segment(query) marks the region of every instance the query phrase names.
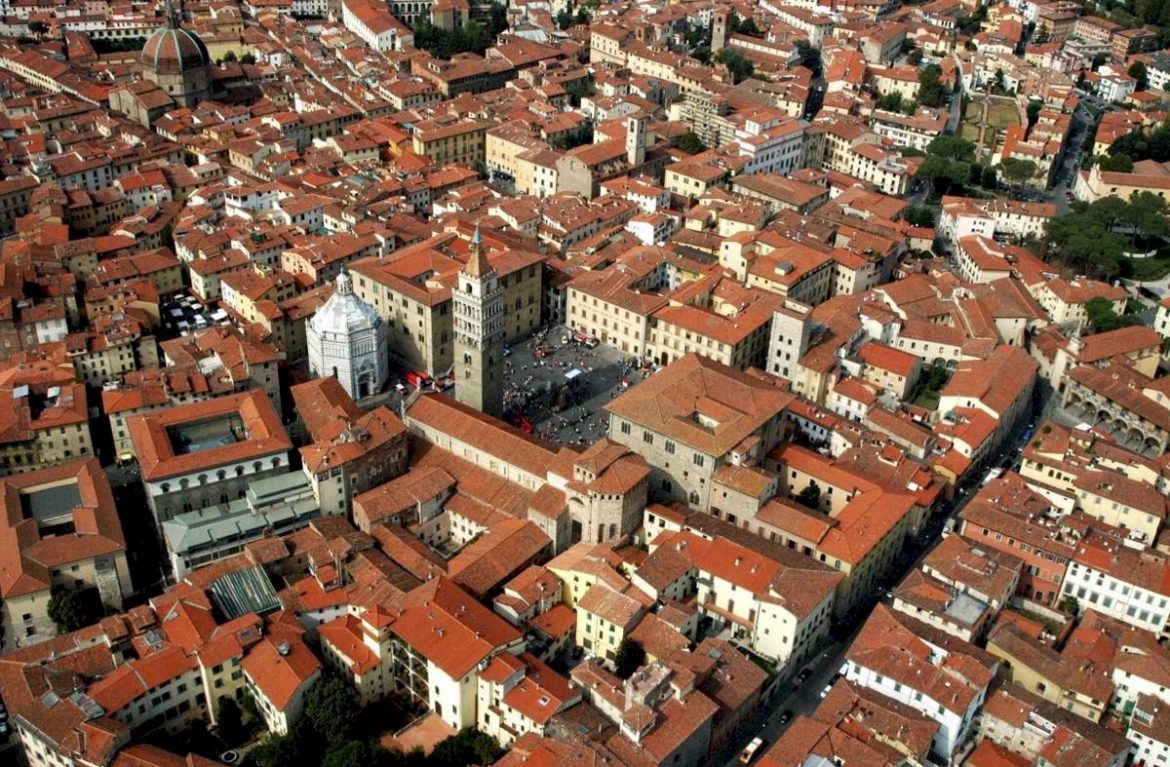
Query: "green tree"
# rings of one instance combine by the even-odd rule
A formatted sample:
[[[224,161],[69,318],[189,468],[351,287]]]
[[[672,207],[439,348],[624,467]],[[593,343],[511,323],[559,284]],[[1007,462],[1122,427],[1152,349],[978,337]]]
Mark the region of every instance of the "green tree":
[[[1079,614],[1080,608],[1079,600],[1072,596],[1066,596],[1061,601],[1059,605],[1059,609],[1066,614],[1074,615]]]
[[[915,66],[919,65],[923,57],[922,50],[916,49],[911,51],[907,57],[908,64]]]
[[[574,23],[573,15],[566,9],[561,10],[556,16],[556,22],[559,29],[566,30],[570,28]]]
[[[1038,101],[1029,101],[1029,102],[1026,108],[1027,119],[1029,128],[1037,123],[1042,107],[1042,102]]]
[[[249,52],[242,55],[239,59],[239,63],[246,65],[254,65],[256,62],[256,58],[254,54]]]
[[[1098,164],[1102,170],[1107,171],[1126,173],[1132,172],[1134,163],[1132,159],[1128,155],[1122,154],[1105,155],[1097,159]]]
[[[558,137],[549,141],[550,146],[556,149],[564,151],[593,142],[593,127],[587,122],[581,124],[575,129],[566,133],[564,136]]]
[[[690,154],[695,154],[704,151],[706,147],[698,135],[692,131],[688,131],[679,137],[678,144],[679,149]]]
[[[236,746],[243,742],[247,734],[243,721],[243,712],[234,698],[225,695],[218,698],[217,727],[219,735],[228,746]]]
[[[933,208],[921,206],[911,206],[906,208],[902,215],[905,220],[913,226],[932,228],[936,226],[939,214],[937,210]]]
[[[1163,122],[1147,132],[1140,128],[1130,132],[1116,140],[1110,147],[1109,152],[1111,156],[1125,155],[1135,162],[1148,159],[1161,163],[1170,160],[1170,123]]]
[[[242,762],[243,767],[287,767],[294,765],[307,764],[306,760],[297,737],[293,734],[283,736],[272,735],[248,752]]]
[[[40,39],[44,37],[49,31],[49,27],[45,22],[38,20],[28,22],[27,27],[29,31],[35,38]]]
[[[815,480],[811,480],[809,484],[797,495],[796,501],[802,505],[808,508],[819,511],[821,502],[822,492],[821,488]]]
[[[989,190],[994,190],[998,188],[998,172],[996,168],[992,166],[982,166],[979,184],[982,187]]]
[[[621,641],[618,647],[614,662],[616,676],[621,679],[627,679],[635,673],[646,661],[646,654],[642,645],[637,641],[627,637]]]
[[[894,91],[878,98],[875,104],[875,108],[891,112],[897,112],[909,114],[913,114],[917,106],[914,101],[905,99],[900,92]]]
[[[1118,314],[1108,299],[1101,297],[1096,297],[1085,303],[1085,311],[1089,321],[1096,332],[1107,332],[1131,324],[1132,319]]]
[[[427,761],[428,765],[483,765],[490,764],[497,760],[502,751],[496,741],[483,733],[476,733],[470,729],[464,729],[455,735],[445,739],[435,746]]]
[[[351,739],[354,731],[355,723],[354,715],[360,707],[359,697],[353,686],[337,676],[327,676],[310,688],[306,696],[304,712],[307,723],[317,735],[335,745]]]
[[[54,623],[60,633],[72,632],[96,622],[102,615],[102,607],[96,588],[71,588],[59,586],[52,590],[47,608],[48,616]]]
[[[814,77],[821,77],[823,65],[820,49],[811,45],[808,40],[800,39],[795,44],[795,49],[798,55],[801,65],[813,72]]]
[[[579,81],[574,82],[565,88],[571,106],[575,107],[579,107],[582,99],[594,95],[596,91],[592,84],[587,81]]]
[[[993,90],[1000,92],[1006,92],[1006,79],[1005,74],[1002,68],[998,68],[995,73],[993,85]]]
[[[955,135],[945,134],[933,139],[927,146],[926,150],[928,155],[941,155],[958,161],[971,162],[975,160],[975,146],[973,142]]]
[[[927,146],[925,156],[916,173],[916,178],[924,181],[929,185],[931,195],[935,192],[945,193],[955,187],[961,187],[972,182],[972,167],[974,163],[974,143],[953,135],[943,135],[935,139]]]
[[[383,759],[384,751],[375,742],[359,740],[350,740],[330,747],[326,752],[320,767],[370,767],[378,764]]]
[[[733,84],[741,82],[751,76],[754,72],[754,65],[745,57],[733,48],[723,48],[715,55],[715,61],[726,66],[733,79]]]
[[[1136,90],[1143,91],[1147,89],[1149,83],[1147,67],[1141,60],[1135,62],[1127,69],[1127,74],[1136,80]]]
[[[764,36],[763,31],[759,29],[752,17],[748,16],[737,22],[732,28],[733,32],[744,35],[758,38]]]
[[[1131,246],[1136,247],[1139,238],[1158,240],[1165,238],[1170,232],[1167,219],[1168,209],[1166,199],[1147,191],[1142,191],[1131,196],[1119,221],[1129,227],[1131,234]]]
[[[1046,228],[1047,249],[1073,268],[1108,280],[1119,273],[1122,258],[1127,246],[1126,239],[1111,230],[1125,213],[1125,203],[1114,197],[1104,198],[1093,206],[1075,205],[1070,213],[1050,219]],[[1098,203],[1103,203],[1111,199],[1121,203],[1120,210],[1111,210],[1113,203],[1098,207]]]
[[[919,69],[919,88],[916,100],[919,104],[929,107],[940,107],[943,101],[944,89],[941,77],[941,68],[936,64],[930,64]]]
[[[1030,160],[1009,157],[1002,160],[998,167],[1001,176],[1010,183],[1020,185],[1024,184],[1036,177],[1038,169],[1036,163]]]
[[[237,61],[237,56],[235,52],[229,49],[222,57],[221,61],[227,63],[232,63]]]

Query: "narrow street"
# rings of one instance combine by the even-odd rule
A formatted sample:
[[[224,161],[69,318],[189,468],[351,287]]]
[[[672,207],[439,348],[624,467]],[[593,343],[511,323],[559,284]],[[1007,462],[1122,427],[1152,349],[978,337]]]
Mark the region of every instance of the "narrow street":
[[[820,693],[841,669],[848,649],[868,616],[868,612],[851,627],[832,630],[833,640],[817,658],[801,667],[813,669],[810,677],[801,684],[795,680],[802,668],[792,668],[792,678],[781,682],[780,693],[763,705],[751,724],[743,730],[723,749],[712,757],[711,764],[729,767],[739,764],[738,756],[751,739],[758,736],[766,741],[760,753],[766,752],[796,719],[813,713],[821,701]],[[957,490],[955,499],[949,503],[945,502],[928,522],[919,541],[907,540],[903,566],[891,583],[896,585],[911,570],[919,567],[944,530],[951,529],[957,516],[978,491],[987,470],[993,468],[1018,469],[1023,446],[1034,432],[1034,428],[1050,418],[1064,424],[1069,418],[1059,408],[1059,399],[1048,387],[1034,392],[1032,415],[1022,419],[1016,430],[982,468]],[[780,720],[783,712],[791,712],[791,718],[782,724]]]

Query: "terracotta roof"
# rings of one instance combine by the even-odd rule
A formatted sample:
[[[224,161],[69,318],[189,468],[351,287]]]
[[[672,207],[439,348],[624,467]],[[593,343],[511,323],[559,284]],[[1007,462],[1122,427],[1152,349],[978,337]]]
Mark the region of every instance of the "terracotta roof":
[[[128,431],[136,450],[143,479],[153,481],[239,462],[247,462],[290,451],[292,445],[269,399],[262,390],[253,390],[240,394],[177,406],[128,419]],[[186,424],[228,417],[238,418],[242,431],[233,442],[193,452],[177,454],[168,429]]]
[[[108,477],[94,458],[7,477],[0,479],[0,490],[3,494],[3,516],[0,520],[0,598],[10,599],[30,593],[49,589],[53,582],[51,570],[96,557],[125,552],[125,542]],[[67,513],[73,531],[43,536],[37,514],[42,503],[58,504],[44,510],[51,513],[53,526],[60,525],[62,513]],[[31,500],[43,491],[45,500],[38,502]]]
[[[652,378],[635,386],[605,407],[610,413],[706,454],[721,457],[780,413],[794,399],[793,395],[764,379],[746,374],[692,353],[666,367]]]

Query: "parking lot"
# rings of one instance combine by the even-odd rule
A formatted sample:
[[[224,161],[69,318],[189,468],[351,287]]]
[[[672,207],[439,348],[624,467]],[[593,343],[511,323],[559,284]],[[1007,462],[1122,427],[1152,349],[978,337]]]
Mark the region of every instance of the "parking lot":
[[[562,326],[553,326],[507,349],[505,360],[505,415],[515,424],[549,441],[584,447],[607,433],[609,421],[603,407],[625,389],[641,381],[653,372],[652,368],[639,368],[636,359],[604,344],[591,347],[573,340],[573,332]]]
[[[195,297],[185,293],[178,293],[163,298],[160,306],[162,337],[167,338],[179,336],[218,325],[228,325],[231,321],[226,311],[222,309],[211,310],[200,302]]]

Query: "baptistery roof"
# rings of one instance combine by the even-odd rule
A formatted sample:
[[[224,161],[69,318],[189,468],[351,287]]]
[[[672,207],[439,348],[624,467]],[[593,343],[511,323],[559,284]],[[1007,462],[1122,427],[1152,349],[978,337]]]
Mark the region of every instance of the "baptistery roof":
[[[353,293],[350,277],[344,268],[336,279],[334,293],[309,321],[313,330],[321,334],[341,334],[345,335],[376,328],[382,321],[376,310]]]

